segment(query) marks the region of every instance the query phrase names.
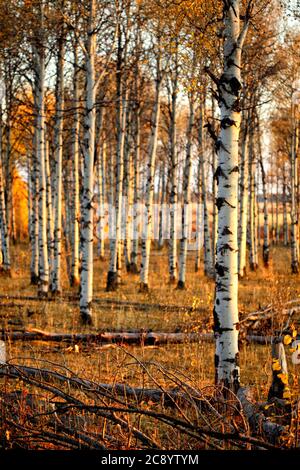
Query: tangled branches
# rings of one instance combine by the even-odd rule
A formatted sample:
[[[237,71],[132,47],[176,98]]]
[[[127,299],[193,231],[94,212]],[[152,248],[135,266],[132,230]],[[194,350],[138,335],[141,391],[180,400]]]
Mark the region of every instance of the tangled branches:
[[[251,437],[248,422],[243,413],[240,402],[235,395],[225,403],[219,390],[212,386],[201,390],[185,376],[176,372],[169,371],[157,364],[140,362],[128,352],[128,366],[137,368],[137,376],[141,377],[142,386],[133,388],[125,384],[101,384],[79,377],[68,369],[49,362],[47,368],[7,363],[0,366],[0,405],[1,409],[0,434],[0,444],[2,448],[49,449],[223,449],[275,448],[260,437]],[[153,388],[144,387],[145,379],[153,384]]]

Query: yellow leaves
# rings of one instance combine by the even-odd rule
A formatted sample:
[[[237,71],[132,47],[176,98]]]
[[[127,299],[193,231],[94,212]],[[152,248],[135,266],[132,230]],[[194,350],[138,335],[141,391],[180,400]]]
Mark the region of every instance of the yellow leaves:
[[[284,346],[285,345],[287,345],[291,343],[292,341],[292,337],[289,335],[285,335],[283,339]]]
[[[275,371],[280,371],[281,369],[281,367],[278,359],[276,360],[277,359],[273,359],[272,370]]]
[[[9,442],[11,434],[9,430],[6,430],[5,434],[7,442],[8,440]]]
[[[290,399],[291,397],[291,393],[288,387],[287,386],[284,390],[283,394],[283,398],[286,399]]]
[[[284,385],[288,385],[288,375],[283,373],[281,373],[276,376],[281,380]]]
[[[77,353],[79,353],[79,347],[76,343],[74,347],[74,352]]]

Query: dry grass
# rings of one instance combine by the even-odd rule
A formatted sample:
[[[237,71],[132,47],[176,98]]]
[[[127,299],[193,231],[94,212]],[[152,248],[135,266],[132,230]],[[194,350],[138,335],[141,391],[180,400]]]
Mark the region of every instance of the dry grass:
[[[204,277],[202,273],[194,273],[194,254],[190,253],[188,261],[188,288],[184,291],[178,291],[168,283],[167,251],[154,251],[151,261],[151,290],[149,294],[138,293],[139,277],[124,273],[122,284],[118,292],[112,293],[105,292],[107,261],[95,261],[95,273],[94,294],[97,299],[112,300],[117,303],[103,305],[96,303],[94,307],[94,326],[83,328],[80,322],[77,302],[65,302],[59,299],[55,302],[10,300],[10,295],[36,295],[36,289],[30,285],[28,264],[29,260],[28,247],[24,245],[13,248],[12,254],[14,271],[12,279],[2,279],[0,293],[8,296],[7,300],[1,300],[0,321],[5,329],[26,328],[40,328],[48,331],[67,332],[92,332],[106,330],[131,330],[150,329],[154,331],[186,331],[209,330],[212,324],[213,282]],[[64,343],[60,344],[38,342],[30,343],[14,342],[8,345],[8,355],[17,362],[26,356],[26,363],[32,363],[41,358],[46,358],[56,363],[65,365],[80,375],[93,380],[103,382],[117,381],[140,385],[141,377],[136,377],[127,362],[128,358],[122,348],[115,346],[79,345],[79,353],[76,353],[74,347]],[[269,269],[260,268],[257,272],[248,274],[247,278],[240,281],[240,311],[250,312],[273,302],[279,306],[289,299],[296,298],[299,294],[298,279],[289,274],[289,250],[283,247],[277,247],[272,250],[272,262]],[[139,360],[158,362],[171,369],[175,369],[192,378],[197,384],[204,386],[213,382],[213,345],[205,343],[193,344],[186,343],[182,345],[172,345],[157,347],[127,347]],[[249,345],[241,348],[241,358],[242,382],[254,384],[259,396],[265,394],[270,378],[270,347]],[[143,304],[155,304],[197,306],[197,311],[191,312],[187,310],[169,311],[155,307],[144,310],[138,307],[118,305],[118,301],[137,302]],[[64,277],[64,293],[72,293],[65,276]]]

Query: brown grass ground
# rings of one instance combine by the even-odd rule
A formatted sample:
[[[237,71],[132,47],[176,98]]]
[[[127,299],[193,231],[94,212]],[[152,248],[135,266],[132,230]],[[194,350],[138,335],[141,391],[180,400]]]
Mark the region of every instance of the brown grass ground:
[[[19,245],[12,248],[13,279],[1,279],[0,294],[8,295],[6,300],[0,299],[0,324],[3,329],[41,328],[48,331],[65,332],[93,332],[107,330],[151,329],[155,331],[184,331],[211,330],[214,283],[203,276],[203,270],[194,273],[194,253],[189,253],[187,290],[183,291],[176,290],[168,281],[167,251],[153,251],[150,269],[150,290],[148,294],[138,292],[139,286],[139,276],[123,273],[122,284],[118,292],[110,293],[105,292],[107,261],[95,260],[94,294],[96,298],[152,304],[173,304],[200,307],[202,311],[192,312],[180,310],[169,312],[153,307],[146,311],[137,307],[125,308],[121,305],[103,306],[99,304],[94,304],[94,326],[83,328],[80,322],[78,305],[75,301],[67,303],[60,299],[55,302],[11,300],[9,296],[20,295],[24,296],[36,295],[36,287],[30,286],[29,269],[30,254],[28,245]],[[200,388],[213,383],[214,375],[213,359],[214,351],[213,344],[201,343],[190,343],[157,347],[146,347],[128,346],[124,348],[113,345],[79,345],[79,350],[72,345],[63,343],[37,342],[18,342],[7,343],[8,358],[13,362],[42,366],[47,366],[48,361],[67,367],[82,377],[99,382],[119,382],[134,385],[147,385],[147,378],[138,372],[129,353],[142,361],[159,363],[181,375],[188,378]],[[240,312],[253,312],[273,301],[279,308],[288,300],[297,298],[300,294],[299,277],[290,274],[290,253],[288,247],[272,247],[272,260],[269,269],[259,268],[257,272],[250,273],[240,282],[239,293]],[[251,345],[246,345],[241,347],[241,378],[243,384],[252,384],[259,397],[266,396],[271,377],[271,354],[270,347]],[[290,365],[294,384],[298,383],[298,367]],[[66,276],[64,275],[64,294],[77,292],[69,288]]]

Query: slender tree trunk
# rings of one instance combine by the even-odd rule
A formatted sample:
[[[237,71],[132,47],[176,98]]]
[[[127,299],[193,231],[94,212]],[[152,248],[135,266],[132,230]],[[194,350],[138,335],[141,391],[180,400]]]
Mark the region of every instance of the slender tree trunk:
[[[217,165],[217,155],[215,145],[215,143],[212,139],[212,172],[213,176],[212,181],[212,196],[213,202],[212,217],[212,250],[213,266],[215,266],[216,258],[216,250],[217,236],[218,216],[216,204],[215,204],[217,192],[217,182],[215,176],[216,169]],[[214,126],[215,118],[215,101],[212,96],[212,113],[213,131],[215,134],[215,124]]]
[[[247,235],[248,211],[248,143],[248,127],[246,119],[244,121],[244,130],[242,138],[241,159],[240,189],[239,196],[240,200],[239,211],[239,225],[238,229],[239,243],[239,253],[238,257],[239,277],[242,278],[246,275],[246,267]]]
[[[38,285],[39,273],[39,211],[38,198],[39,176],[39,171],[36,150],[37,131],[37,127],[35,124],[35,128],[33,140],[33,149],[31,171],[30,176],[31,180],[32,196],[32,206],[31,229],[31,262],[30,266],[31,276],[31,285]],[[36,99],[35,101],[35,108],[36,106]]]
[[[130,272],[137,274],[138,272],[138,259],[139,237],[139,220],[140,212],[139,208],[140,202],[140,140],[140,105],[137,96],[137,100],[134,112],[135,120],[134,137],[135,135],[134,166],[134,184],[133,207],[133,222],[132,227],[133,231],[132,242],[131,263]],[[136,89],[137,91],[137,84]]]
[[[142,235],[142,255],[140,277],[140,291],[148,291],[150,254],[152,233],[152,222],[154,187],[154,180],[155,166],[158,132],[158,128],[160,113],[161,83],[162,85],[161,69],[160,54],[158,53],[156,68],[156,78],[155,101],[151,119],[151,132],[149,144],[149,159],[147,163],[147,182],[145,208],[145,229]]]
[[[121,26],[119,23],[118,28],[118,45],[116,69],[116,128],[117,136],[116,159],[116,186],[115,209],[116,213],[115,226],[115,234],[110,244],[111,248],[109,268],[107,275],[106,291],[113,291],[117,290],[120,281],[121,269],[121,233],[123,189],[124,163],[124,149],[126,118],[126,108],[125,104],[127,99],[127,91],[125,94],[122,73],[123,67],[123,50]]]
[[[256,194],[256,157],[254,153],[254,128],[253,117],[252,119],[249,134],[249,229],[250,239],[249,262],[250,270],[254,272],[257,268],[256,259],[256,231],[255,216]]]
[[[182,212],[182,237],[180,243],[179,277],[177,287],[179,289],[185,289],[186,271],[186,263],[188,243],[188,236],[190,220],[190,207],[191,179],[192,165],[191,156],[192,142],[192,134],[194,122],[194,94],[190,92],[189,99],[189,119],[187,133],[186,158],[183,179],[183,196],[184,198]]]
[[[49,272],[51,277],[53,271],[54,249],[54,226],[53,215],[52,198],[51,175],[49,159],[49,142],[47,138],[45,140],[45,156],[46,178],[46,194],[47,216],[47,228],[48,248],[48,252]]]
[[[200,109],[200,115],[198,135],[199,155],[199,160],[201,179],[202,201],[203,206],[204,228],[204,272],[206,276],[213,278],[214,276],[214,272],[211,239],[210,235],[209,218],[209,213],[207,201],[207,190],[205,172],[204,150],[203,139],[204,113],[204,100],[205,99],[201,98]]]
[[[96,8],[96,0],[90,0],[89,5],[89,14],[86,52],[85,57],[86,85],[85,120],[85,130],[83,146],[84,160],[83,190],[81,203],[82,211],[81,237],[82,243],[82,260],[80,280],[80,313],[82,321],[89,324],[92,323],[93,272],[93,208],[94,186],[94,158],[95,136],[95,62],[96,40],[95,18]]]
[[[165,162],[163,161],[161,164],[161,189],[159,205],[159,223],[158,244],[158,248],[161,250],[164,246],[164,229],[165,215],[166,215],[164,210],[166,201],[166,191],[167,187],[166,174]]]
[[[169,250],[169,283],[175,283],[177,279],[177,215],[178,193],[178,183],[177,179],[178,167],[178,156],[176,146],[176,135],[177,113],[178,77],[179,73],[178,54],[178,44],[176,41],[176,47],[174,63],[174,75],[171,79],[171,86],[172,90],[171,94],[170,115],[169,140],[170,152],[170,193],[169,197],[170,211],[170,227]]]
[[[98,254],[101,260],[105,260],[105,239],[104,235],[105,221],[105,177],[106,155],[106,141],[104,140],[102,144],[100,154],[98,160],[98,196],[99,212],[98,235]]]
[[[262,179],[263,201],[264,223],[264,227],[263,234],[264,232],[263,247],[263,260],[265,268],[269,267],[270,255],[270,251],[269,228],[269,223],[268,204],[267,187],[266,174],[264,166],[262,157],[261,146],[260,135],[258,135],[259,153],[259,159],[261,170]]]
[[[219,83],[221,129],[219,140],[218,167],[216,173],[218,177],[218,195],[216,203],[218,208],[218,231],[214,317],[214,328],[216,343],[215,363],[216,371],[216,382],[235,391],[239,388],[240,376],[239,366],[238,333],[239,318],[238,311],[238,242],[237,238],[238,226],[238,164],[240,120],[239,98],[241,86],[241,51],[247,28],[245,26],[240,33],[240,0],[233,0],[224,4],[224,71]]]
[[[298,143],[298,128],[294,125],[292,137],[291,160],[291,269],[293,274],[299,274],[299,228],[297,200],[298,184],[298,157],[297,153]]]
[[[57,72],[56,95],[56,109],[54,133],[55,163],[56,178],[55,197],[55,215],[54,238],[54,254],[53,273],[51,285],[52,294],[56,295],[60,295],[62,290],[61,279],[61,263],[62,241],[62,168],[63,146],[63,124],[64,102],[64,35],[62,30],[58,42]]]
[[[0,271],[4,274],[10,276],[11,274],[10,254],[9,243],[9,236],[6,215],[5,197],[3,176],[2,157],[2,109],[0,104],[0,223],[1,255],[1,260]]]
[[[47,296],[49,287],[49,271],[48,254],[47,231],[46,183],[45,147],[45,108],[44,104],[45,82],[45,52],[42,38],[42,45],[37,47],[35,51],[35,70],[36,74],[35,76],[36,130],[36,155],[39,172],[38,201],[38,223],[39,253],[39,271],[38,294],[41,296]],[[44,21],[44,4],[41,2],[40,9],[41,36],[43,35]]]

